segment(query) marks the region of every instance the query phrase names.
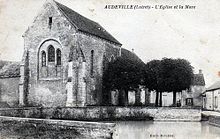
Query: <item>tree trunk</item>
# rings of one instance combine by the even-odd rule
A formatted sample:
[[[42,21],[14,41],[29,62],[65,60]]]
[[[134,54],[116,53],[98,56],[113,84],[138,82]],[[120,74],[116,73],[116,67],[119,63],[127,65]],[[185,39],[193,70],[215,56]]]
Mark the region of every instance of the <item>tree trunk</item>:
[[[155,107],[158,107],[159,93],[159,92],[156,92]]]
[[[119,105],[122,106],[127,106],[128,104],[128,90],[121,89],[119,93]]]
[[[176,104],[176,92],[173,92],[173,105],[175,108]]]
[[[145,106],[149,106],[150,102],[150,92],[147,87],[145,90]]]
[[[107,105],[105,106],[111,105],[111,91],[108,89],[103,88],[102,101],[103,99],[102,104],[103,105]]]
[[[135,90],[135,105],[140,106],[141,104],[141,96],[140,92],[141,94],[140,89],[136,89],[138,90]]]
[[[112,105],[112,96],[111,92],[108,92],[107,96],[107,100],[105,101],[107,101],[107,105]],[[115,99],[115,98],[114,97],[114,99]]]
[[[119,100],[118,98],[119,102],[118,105],[121,106],[123,105],[123,90],[120,89],[119,92],[119,96],[118,94]]]
[[[128,104],[128,90],[124,90],[124,105],[127,106]]]
[[[159,102],[159,106],[162,107],[162,92],[160,92],[160,97]]]

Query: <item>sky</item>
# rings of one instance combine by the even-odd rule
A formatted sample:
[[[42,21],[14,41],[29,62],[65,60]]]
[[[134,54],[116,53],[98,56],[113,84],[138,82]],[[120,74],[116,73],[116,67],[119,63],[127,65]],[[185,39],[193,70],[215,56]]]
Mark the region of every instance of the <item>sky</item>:
[[[99,23],[119,41],[123,44],[122,47],[130,50],[134,49],[134,52],[145,62],[155,59],[161,59],[165,57],[170,58],[183,58],[188,60],[194,68],[194,73],[198,73],[198,69],[202,69],[205,79],[207,87],[219,80],[218,71],[220,71],[220,7],[220,1],[216,0],[133,0],[56,0],[59,2],[69,7],[82,15]],[[39,12],[45,0],[0,0],[0,60],[21,61],[24,47],[22,35],[25,31],[32,23],[35,17]],[[195,9],[143,9],[134,10],[132,9],[105,9],[105,5],[131,5],[148,6],[155,7],[155,5],[167,5],[171,6],[180,5],[184,6],[189,5],[196,6]]]

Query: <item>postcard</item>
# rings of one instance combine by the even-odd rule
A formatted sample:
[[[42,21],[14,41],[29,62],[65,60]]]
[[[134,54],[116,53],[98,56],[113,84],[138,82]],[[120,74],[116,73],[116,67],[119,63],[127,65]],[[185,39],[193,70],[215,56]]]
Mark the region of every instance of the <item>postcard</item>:
[[[8,139],[13,138],[17,139],[24,138],[67,138],[140,139],[220,139],[220,60],[219,56],[220,48],[220,1],[212,0],[184,0],[180,1],[168,0],[121,0],[117,1],[111,0],[52,0],[0,0],[0,138]]]

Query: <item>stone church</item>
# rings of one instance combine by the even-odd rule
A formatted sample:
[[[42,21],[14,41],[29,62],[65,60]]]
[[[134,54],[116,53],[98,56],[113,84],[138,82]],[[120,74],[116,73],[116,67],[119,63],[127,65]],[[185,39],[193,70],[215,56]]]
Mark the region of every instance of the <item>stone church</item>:
[[[121,56],[121,43],[118,41],[99,24],[81,15],[69,8],[53,0],[47,0],[44,4],[41,10],[34,20],[33,24],[29,26],[23,36],[25,49],[20,67],[19,96],[19,105],[24,106],[37,106],[41,105],[46,106],[66,106],[68,107],[77,106],[81,107],[91,105],[100,105],[102,102],[102,77],[104,65],[109,61]]]

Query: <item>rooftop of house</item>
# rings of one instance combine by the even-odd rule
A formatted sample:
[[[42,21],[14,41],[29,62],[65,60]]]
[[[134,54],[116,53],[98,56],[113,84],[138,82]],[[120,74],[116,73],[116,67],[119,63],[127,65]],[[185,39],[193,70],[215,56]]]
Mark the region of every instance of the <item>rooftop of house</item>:
[[[206,89],[206,92],[210,91],[214,91],[215,90],[220,89],[220,81],[218,81],[216,82]]]
[[[197,73],[199,74],[194,74],[194,79],[193,77],[192,85],[205,86],[205,82],[204,77],[202,73]]]
[[[138,63],[144,64],[144,63],[135,53],[128,50],[124,48],[121,48],[121,56],[127,59],[130,59],[137,62]]]
[[[93,35],[117,44],[121,45],[121,43],[117,40],[109,33],[99,24],[98,23],[91,20],[83,16],[69,8],[64,5],[61,4],[55,1],[54,1],[58,7],[61,12],[63,13],[73,26],[74,26],[79,30],[86,33]]]
[[[20,75],[20,63],[18,62],[4,61],[0,60],[0,78],[4,78],[15,77],[19,77]]]

